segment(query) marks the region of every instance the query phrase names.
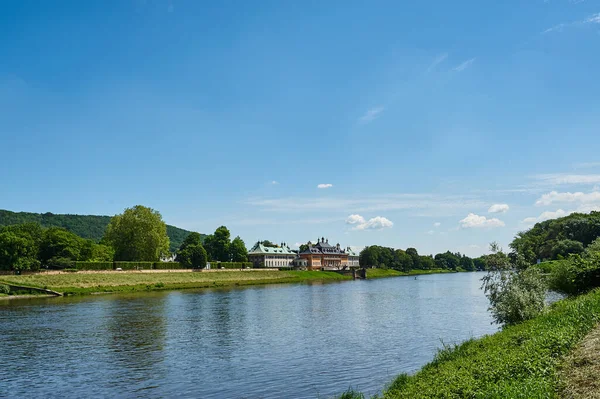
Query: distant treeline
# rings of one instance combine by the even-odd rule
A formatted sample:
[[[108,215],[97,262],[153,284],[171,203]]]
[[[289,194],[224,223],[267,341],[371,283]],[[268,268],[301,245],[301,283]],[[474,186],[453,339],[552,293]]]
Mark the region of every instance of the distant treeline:
[[[15,212],[4,210],[0,210],[0,226],[6,226],[30,223],[36,223],[44,227],[61,227],[85,239],[89,239],[97,243],[101,240],[111,219],[109,216],[79,215],[66,214]],[[186,230],[173,226],[167,224],[167,232],[170,242],[170,252],[176,252],[190,232]]]
[[[463,254],[450,252],[440,253],[434,256],[430,255],[419,255],[415,248],[408,248],[405,250],[374,245],[365,247],[360,253],[359,261],[362,267],[374,267],[394,269],[407,272],[411,270],[421,270],[442,269],[460,271],[464,271],[487,270],[487,265],[486,255],[476,258],[471,258]]]
[[[575,213],[568,216],[538,223],[528,230],[517,234],[510,246],[514,255],[522,256],[525,261],[531,264],[536,263],[538,259],[543,261],[548,260],[557,260],[566,258],[571,254],[582,254],[587,246],[600,236],[600,212],[593,212],[589,214]]]

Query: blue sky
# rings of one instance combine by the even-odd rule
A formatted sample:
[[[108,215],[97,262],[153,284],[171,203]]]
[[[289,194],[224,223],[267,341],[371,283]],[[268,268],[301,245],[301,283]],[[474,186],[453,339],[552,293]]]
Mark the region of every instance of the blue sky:
[[[347,247],[376,244],[400,248],[415,247],[423,254],[451,250],[478,256],[494,240],[506,247],[514,235],[539,220],[600,208],[600,1],[582,0],[412,2],[384,1],[201,1],[191,0],[21,1],[3,2],[0,23],[0,208],[18,211],[112,215],[139,203],[159,210],[167,223],[208,234],[223,223],[250,245],[259,238],[298,244],[324,236]]]

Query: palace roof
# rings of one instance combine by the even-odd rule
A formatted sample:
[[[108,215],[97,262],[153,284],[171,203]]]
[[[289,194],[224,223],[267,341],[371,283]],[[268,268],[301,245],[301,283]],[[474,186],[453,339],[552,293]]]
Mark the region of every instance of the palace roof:
[[[313,245],[310,242],[308,248],[299,254],[330,254],[345,255],[346,251],[340,247],[340,245],[333,246],[328,243],[328,240],[322,238],[317,240],[317,244]]]
[[[279,247],[270,247],[262,245],[262,243],[258,242],[252,248],[248,253],[250,255],[255,254],[274,254],[291,255],[295,256],[296,254],[284,243]]]

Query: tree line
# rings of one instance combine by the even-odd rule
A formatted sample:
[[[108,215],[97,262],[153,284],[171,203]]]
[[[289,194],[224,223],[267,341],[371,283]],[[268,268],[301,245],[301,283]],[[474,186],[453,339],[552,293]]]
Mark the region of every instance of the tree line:
[[[35,271],[41,268],[67,268],[72,266],[75,261],[94,262],[119,261],[133,261],[156,262],[169,257],[171,245],[166,226],[159,212],[147,207],[137,205],[111,218],[99,243],[82,237],[62,227],[42,227],[41,223],[33,222],[0,227],[0,270]],[[244,242],[239,236],[231,240],[229,230],[224,226],[220,226],[213,234],[206,236],[196,233],[189,233],[176,250],[176,260],[187,267],[204,267],[207,261],[234,262],[247,262],[247,252]]]
[[[439,269],[459,271],[466,271],[487,270],[487,255],[476,258],[471,258],[458,252],[454,253],[448,251],[443,253],[439,253],[434,256],[430,255],[419,255],[417,249],[413,248],[408,248],[405,250],[373,245],[364,248],[359,255],[359,262],[362,267],[374,267],[394,269],[407,272],[411,270],[426,270]]]
[[[111,220],[110,216],[81,215],[67,214],[40,213],[20,212],[13,212],[6,210],[0,210],[0,226],[7,226],[32,223],[38,224],[45,228],[52,227],[59,227],[67,230],[85,239],[89,239],[97,243],[104,237],[107,227]],[[172,252],[176,251],[190,232],[186,230],[173,226],[167,224],[167,232],[170,242],[169,250]]]

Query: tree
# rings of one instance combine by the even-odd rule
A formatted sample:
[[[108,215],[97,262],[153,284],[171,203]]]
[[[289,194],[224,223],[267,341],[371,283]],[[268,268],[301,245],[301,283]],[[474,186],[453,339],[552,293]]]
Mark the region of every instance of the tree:
[[[407,247],[406,252],[412,259],[413,263],[413,268],[416,269],[421,269],[420,258],[418,252],[415,248],[408,248]]]
[[[226,226],[221,226],[215,230],[214,234],[210,235],[205,238],[205,248],[207,252],[208,258],[212,261],[219,261],[226,262],[230,261],[230,253],[229,249],[230,243],[230,233]]]
[[[562,240],[558,241],[553,245],[552,250],[552,258],[555,259],[562,258],[566,258],[570,254],[581,254],[584,250],[583,244],[578,241],[571,240],[565,239],[567,240]]]
[[[230,252],[230,259],[234,262],[248,262],[248,254],[247,249],[243,240],[238,236],[233,239],[231,243],[229,248]]]
[[[40,247],[39,258],[43,265],[68,265],[68,262],[80,259],[80,254],[83,241],[80,237],[62,228],[52,227],[44,231],[43,238]]]
[[[126,209],[123,214],[114,216],[107,227],[106,232],[104,237],[104,241],[110,244],[115,250],[115,260],[120,261],[159,261],[161,257],[169,254],[169,239],[166,232],[166,226],[159,212],[147,207],[139,205]]]
[[[264,246],[271,247],[278,247],[278,245],[277,245],[272,242],[268,240],[264,240],[260,243]]]
[[[394,268],[400,270],[407,272],[413,269],[413,262],[412,257],[403,250],[399,249],[394,252]]]
[[[522,269],[520,264],[511,263],[510,258],[502,252],[500,247],[496,243],[492,243],[490,247],[492,254],[487,257],[489,272],[482,280],[484,290],[490,302],[490,309],[496,323],[508,325],[519,323],[537,316],[543,311],[545,304],[546,285],[539,268],[532,268]]]
[[[0,231],[0,270],[30,270],[31,268],[36,269],[36,259],[35,258],[37,250],[34,242],[31,237],[21,236],[12,231]],[[38,261],[37,266],[40,266]]]
[[[207,262],[207,252],[201,244],[192,243],[179,250],[177,254],[177,261],[181,263],[184,267],[188,268],[201,269],[205,267]]]

